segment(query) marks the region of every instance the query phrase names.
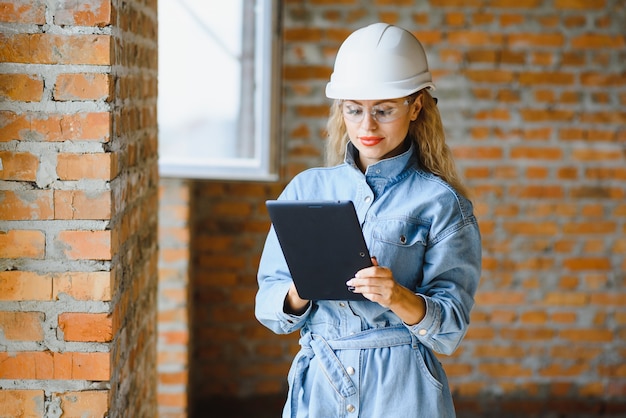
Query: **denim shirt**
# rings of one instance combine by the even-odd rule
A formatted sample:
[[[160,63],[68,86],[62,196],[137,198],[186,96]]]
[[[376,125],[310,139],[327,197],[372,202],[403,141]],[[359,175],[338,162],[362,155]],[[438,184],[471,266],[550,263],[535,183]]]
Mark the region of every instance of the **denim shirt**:
[[[300,352],[296,355],[288,375],[289,393],[282,417],[454,417],[455,413],[445,373],[433,352],[451,355],[466,333],[480,275],[481,261],[481,238],[471,203],[440,178],[420,169],[413,146],[405,153],[370,165],[364,175],[355,165],[357,150],[349,143],[345,163],[335,167],[309,169],[295,176],[278,199],[303,200],[353,200],[370,253],[377,258],[379,265],[390,268],[396,281],[422,297],[426,303],[426,316],[416,325],[407,325],[389,309],[371,301],[312,301],[303,315],[291,315],[283,311],[284,300],[292,281],[273,227],[269,232],[260,261],[255,313],[261,323],[276,333],[285,334],[300,330]]]

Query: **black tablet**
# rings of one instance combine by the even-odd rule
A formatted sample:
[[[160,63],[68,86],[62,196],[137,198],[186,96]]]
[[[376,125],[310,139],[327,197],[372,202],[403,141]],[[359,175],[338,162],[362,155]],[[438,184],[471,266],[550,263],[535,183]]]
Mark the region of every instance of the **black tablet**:
[[[353,293],[346,287],[346,281],[354,277],[356,272],[372,265],[369,252],[364,239],[358,218],[352,201],[304,201],[270,200],[265,203],[298,293],[302,299],[317,300],[366,300],[362,295]]]

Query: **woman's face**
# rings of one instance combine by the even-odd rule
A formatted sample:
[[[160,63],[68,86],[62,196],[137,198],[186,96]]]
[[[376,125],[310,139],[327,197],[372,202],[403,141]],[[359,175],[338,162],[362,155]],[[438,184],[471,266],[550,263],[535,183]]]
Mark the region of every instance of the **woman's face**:
[[[364,171],[368,166],[381,160],[395,156],[405,151],[403,146],[409,127],[410,122],[416,119],[422,107],[422,98],[420,94],[411,104],[407,98],[384,100],[345,100],[341,105],[343,117],[349,138],[359,152],[359,160],[360,168]]]

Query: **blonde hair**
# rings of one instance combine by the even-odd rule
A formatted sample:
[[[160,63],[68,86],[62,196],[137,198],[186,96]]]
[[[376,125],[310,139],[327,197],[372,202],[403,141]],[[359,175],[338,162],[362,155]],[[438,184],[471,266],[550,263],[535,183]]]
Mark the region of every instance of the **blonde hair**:
[[[439,111],[434,100],[426,88],[409,96],[412,103],[420,94],[422,98],[422,108],[416,120],[410,123],[407,137],[416,145],[418,158],[421,168],[441,178],[451,186],[460,194],[469,199],[469,194],[467,189],[459,178],[451,151],[446,143],[444,131]],[[326,147],[326,166],[332,166],[341,164],[345,157],[346,145],[349,140],[341,109],[341,100],[335,100],[331,107],[330,114],[327,124],[328,140]]]

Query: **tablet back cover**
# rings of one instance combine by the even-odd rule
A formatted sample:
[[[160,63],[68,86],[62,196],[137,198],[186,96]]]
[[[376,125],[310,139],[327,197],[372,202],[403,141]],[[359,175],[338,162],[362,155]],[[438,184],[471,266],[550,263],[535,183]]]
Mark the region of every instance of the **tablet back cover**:
[[[271,200],[266,202],[267,208],[291,274],[299,294],[303,299],[318,300],[367,300],[361,295],[350,292],[345,283],[358,271],[372,265],[370,257],[352,201],[299,201]]]

